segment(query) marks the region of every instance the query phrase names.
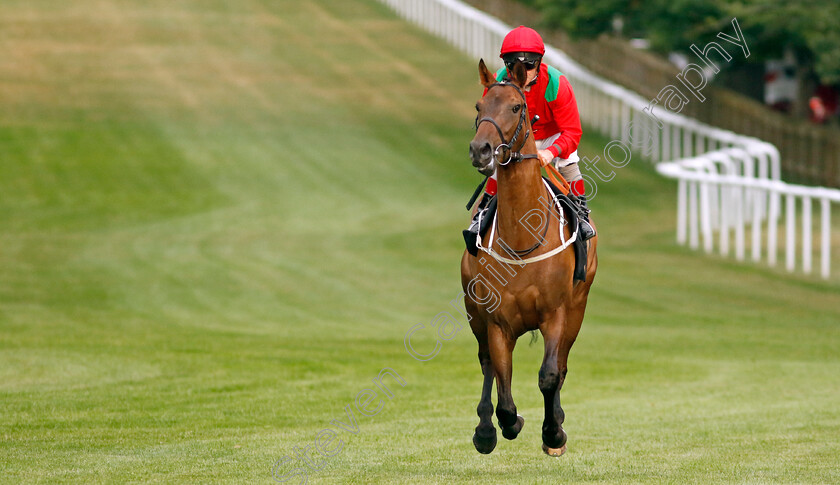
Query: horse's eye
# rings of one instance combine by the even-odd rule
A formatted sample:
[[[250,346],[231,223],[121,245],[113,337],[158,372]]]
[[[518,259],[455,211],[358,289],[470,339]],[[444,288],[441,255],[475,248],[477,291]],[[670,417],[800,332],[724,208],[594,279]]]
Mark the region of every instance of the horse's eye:
[[[515,105],[513,108],[513,112],[516,113],[518,113],[521,108],[521,105]]]
[[[480,109],[478,103],[476,103],[475,107],[476,111],[480,111]]]

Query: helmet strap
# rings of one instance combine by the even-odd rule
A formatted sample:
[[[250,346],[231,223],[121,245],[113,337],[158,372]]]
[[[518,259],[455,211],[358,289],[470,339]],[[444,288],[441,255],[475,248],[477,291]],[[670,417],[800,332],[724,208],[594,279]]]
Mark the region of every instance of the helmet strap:
[[[528,83],[526,87],[530,87],[536,84],[539,78],[539,74],[542,61],[541,62],[541,59],[537,62],[536,67],[537,74],[534,78],[530,83]]]

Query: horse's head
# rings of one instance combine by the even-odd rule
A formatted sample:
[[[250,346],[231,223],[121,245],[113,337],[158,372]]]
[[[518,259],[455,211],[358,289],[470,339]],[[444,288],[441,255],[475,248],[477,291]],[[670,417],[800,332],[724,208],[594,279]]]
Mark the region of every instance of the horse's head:
[[[498,165],[503,165],[510,161],[510,156],[521,149],[530,128],[527,116],[527,107],[523,89],[527,80],[527,70],[521,62],[517,62],[508,74],[512,82],[497,82],[494,75],[490,72],[482,59],[479,63],[480,80],[487,90],[486,94],[477,103],[476,134],[470,144],[470,156],[473,165],[484,175],[492,175]]]

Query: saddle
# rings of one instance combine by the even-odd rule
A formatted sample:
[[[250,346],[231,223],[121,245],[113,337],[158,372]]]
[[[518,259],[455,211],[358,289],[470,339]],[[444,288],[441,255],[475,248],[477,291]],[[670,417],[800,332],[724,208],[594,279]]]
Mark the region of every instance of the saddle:
[[[567,195],[549,179],[543,177],[553,194],[554,199],[564,210],[567,215],[574,215],[574,217],[566,217],[566,221],[570,225],[570,229],[573,233],[579,230],[581,216],[575,196],[571,192]],[[578,236],[572,245],[575,255],[574,281],[585,281],[586,275],[586,267],[588,255],[588,243]],[[487,204],[483,214],[479,231],[479,236],[483,238],[495,218],[497,203],[496,197],[492,196]],[[478,250],[474,243],[466,239],[467,250],[471,255],[476,256]],[[471,208],[484,182],[481,183],[467,208]]]

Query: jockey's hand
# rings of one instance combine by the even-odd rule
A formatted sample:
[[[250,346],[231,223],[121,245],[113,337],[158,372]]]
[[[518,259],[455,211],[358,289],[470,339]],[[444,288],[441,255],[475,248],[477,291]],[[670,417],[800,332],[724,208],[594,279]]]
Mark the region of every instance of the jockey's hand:
[[[551,163],[554,157],[551,151],[547,150],[539,150],[538,155],[541,165],[541,166],[545,167]]]

